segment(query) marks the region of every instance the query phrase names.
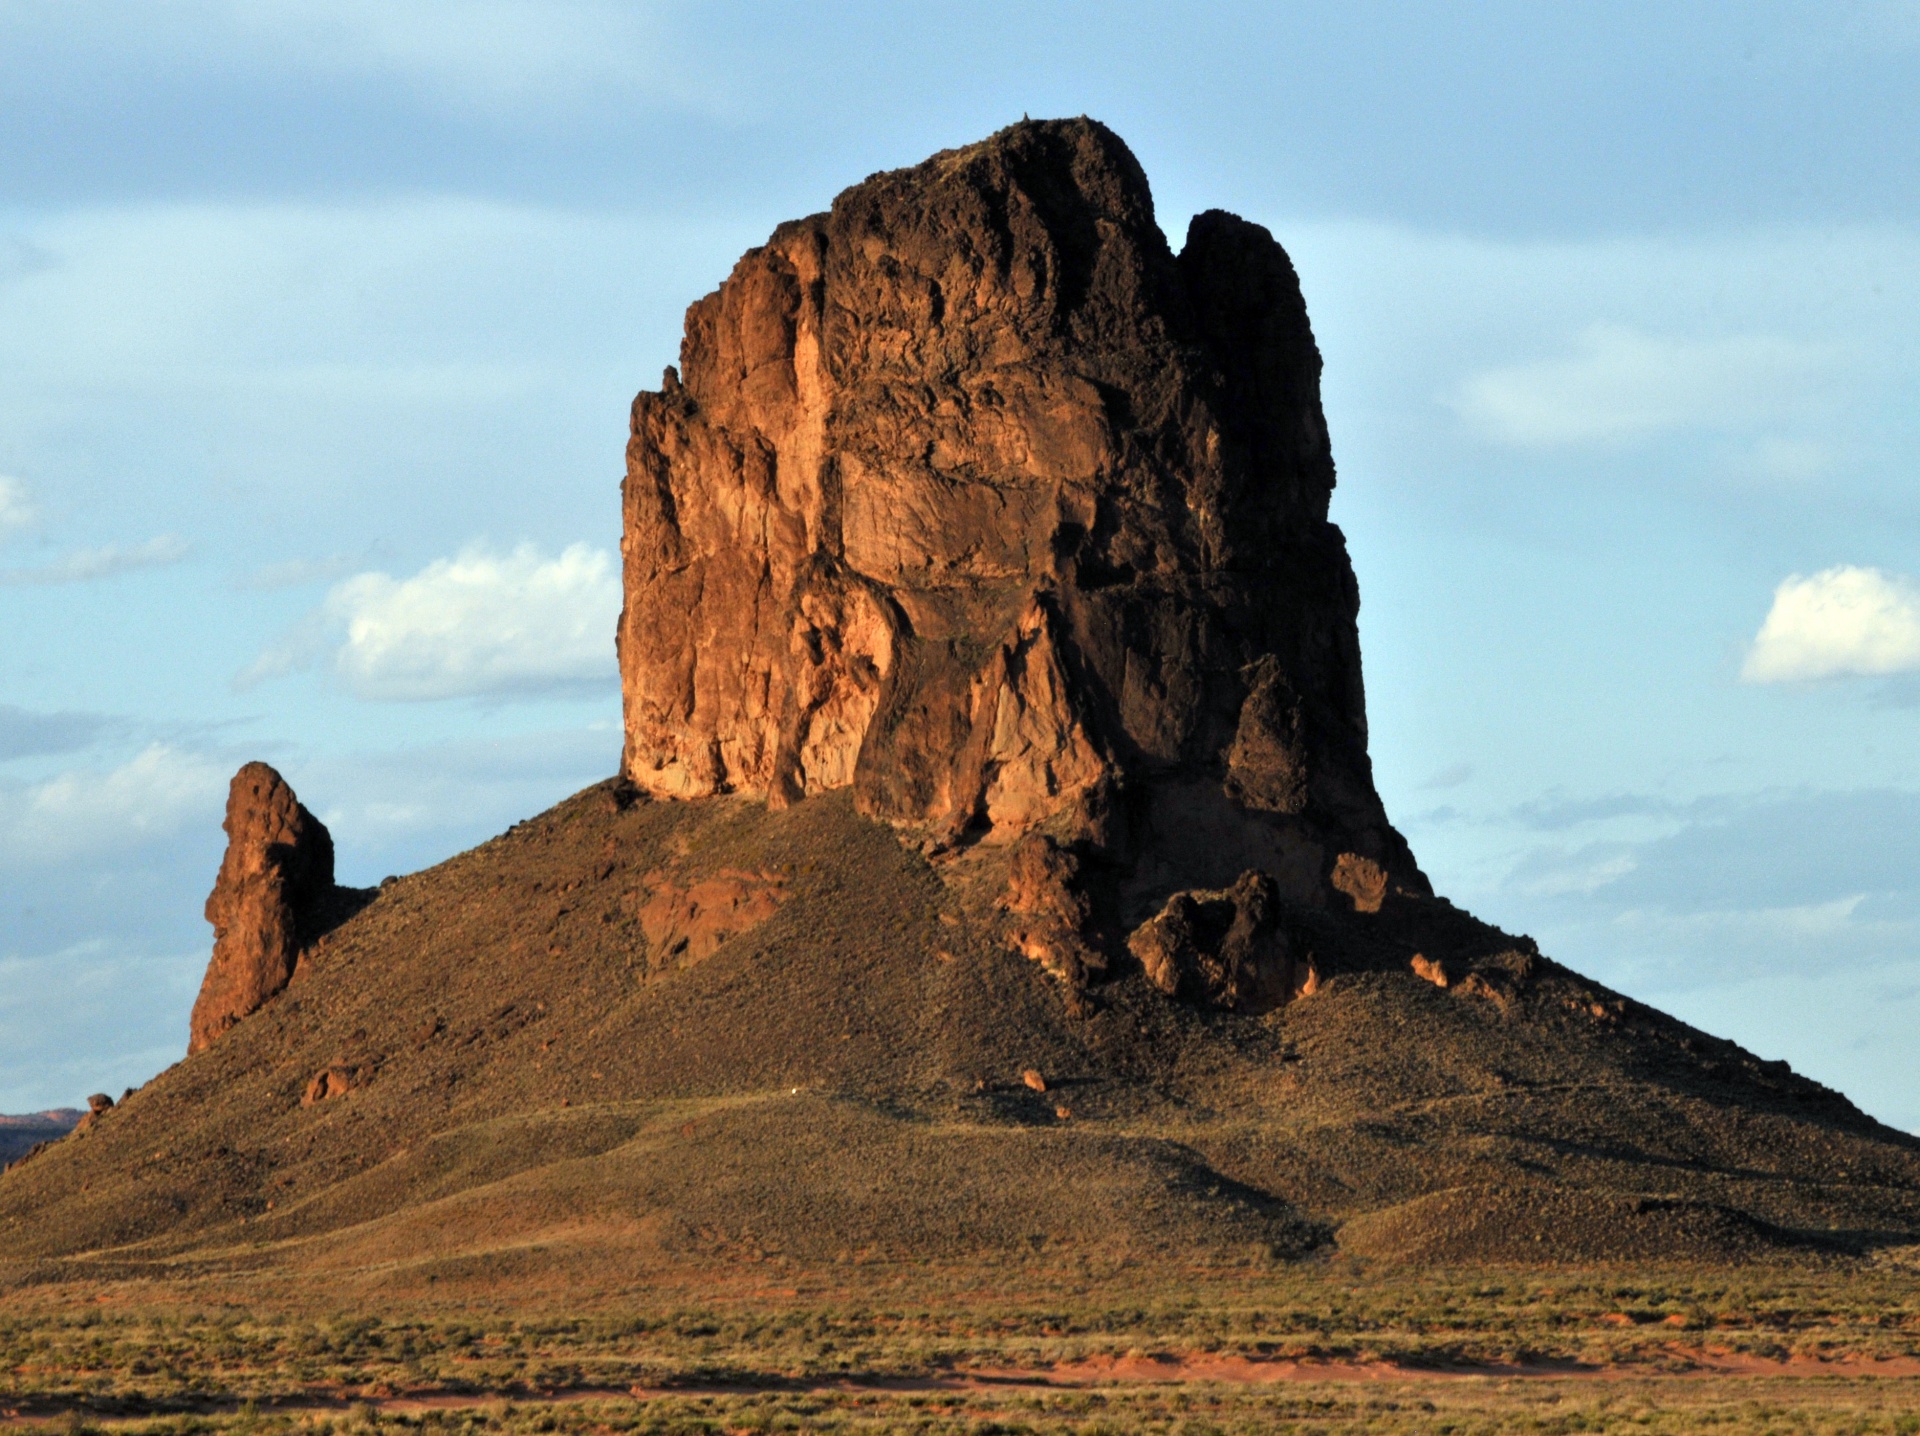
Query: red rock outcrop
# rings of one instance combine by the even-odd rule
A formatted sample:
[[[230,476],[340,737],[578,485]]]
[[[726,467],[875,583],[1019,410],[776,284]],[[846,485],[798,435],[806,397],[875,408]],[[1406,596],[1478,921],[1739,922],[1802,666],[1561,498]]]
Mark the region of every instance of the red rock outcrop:
[[[336,899],[333,843],[325,826],[301,805],[280,774],[265,763],[243,765],[232,780],[224,824],[229,843],[204,915],[216,930],[213,953],[191,1016],[189,1055],[201,1050],[288,985],[302,946],[314,937]]]
[[[322,1070],[314,1075],[305,1088],[301,1101],[301,1106],[313,1106],[332,1098],[342,1096],[353,1090],[355,1085],[352,1072],[343,1066],[335,1065]]]
[[[651,874],[644,880],[649,892],[636,915],[648,943],[650,961],[657,966],[672,962],[692,963],[704,960],[729,938],[747,932],[772,916],[786,896],[786,878],[778,873],[726,869],[692,881],[664,871]]]
[[[1217,210],[1196,216],[1177,256],[1156,225],[1145,175],[1116,135],[1085,119],[1029,123],[846,190],[826,213],[783,225],[688,313],[679,369],[634,402],[624,497],[625,606],[618,633],[626,722],[625,777],[654,796],[754,793],[776,803],[851,785],[860,809],[945,842],[1008,842],[1038,828],[1118,861],[1133,922],[1181,887],[1225,887],[1250,867],[1269,873],[1290,901],[1331,902],[1337,863],[1349,853],[1390,884],[1425,892],[1425,881],[1380,807],[1367,756],[1354,581],[1341,534],[1326,518],[1335,473],[1318,395],[1319,359],[1292,264],[1265,229]]]
[[[1270,1006],[1319,976],[1295,970],[1274,916],[1241,926],[1288,903],[1377,915],[1392,893],[1430,891],[1375,793],[1367,751],[1355,583],[1341,534],[1327,519],[1335,472],[1319,398],[1320,360],[1292,263],[1266,230],[1218,210],[1197,215],[1177,256],[1157,226],[1144,173],[1110,130],[1082,119],[1023,124],[844,191],[827,213],[783,225],[688,313],[679,369],[634,401],[624,494],[625,604],[619,630],[629,783],[658,797],[755,794],[775,805],[849,786],[860,811],[896,823],[930,849],[1007,844],[1007,940],[1079,991],[1108,967],[1104,934],[1134,929],[1162,984],[1220,1006]],[[1208,933],[1215,910],[1241,914]]]
[[[1084,986],[1090,977],[1105,970],[1107,962],[1094,939],[1095,918],[1092,899],[1086,890],[1081,857],[1049,836],[1035,832],[1023,837],[1014,847],[1008,869],[1008,884],[998,904],[1014,917],[1008,933],[1009,945],[1075,988]]]
[[[1443,961],[1430,958],[1420,953],[1414,953],[1410,960],[1410,966],[1415,975],[1432,984],[1443,989],[1452,985],[1453,977]]]
[[[1158,914],[1134,930],[1129,939],[1130,950],[1139,959],[1149,981],[1163,991],[1206,1005],[1254,1013],[1280,1006],[1318,986],[1312,955],[1285,929],[1275,881],[1265,873],[1250,869],[1230,887],[1219,891],[1190,891],[1174,894]]]
[[[110,1095],[103,1093],[95,1093],[88,1097],[88,1110],[74,1125],[73,1130],[78,1131],[88,1130],[98,1122],[106,1112],[111,1111],[116,1105]]]

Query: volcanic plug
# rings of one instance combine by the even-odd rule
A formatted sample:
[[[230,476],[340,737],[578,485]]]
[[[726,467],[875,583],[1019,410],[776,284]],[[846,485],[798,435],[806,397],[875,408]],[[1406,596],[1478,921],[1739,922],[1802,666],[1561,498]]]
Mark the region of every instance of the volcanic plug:
[[[1385,889],[1430,890],[1376,794],[1368,761],[1354,573],[1327,508],[1336,477],[1319,395],[1320,360],[1293,265],[1266,229],[1217,210],[1196,216],[1177,255],[1156,224],[1145,174],[1111,130],[1081,119],[1027,124],[845,190],[826,213],[782,225],[688,313],[679,367],[634,401],[624,494],[625,608],[617,635],[625,699],[625,775],[644,792],[671,799],[744,792],[778,805],[848,787],[860,811],[898,826],[930,850],[973,844],[1041,847],[1024,866],[1064,868],[1045,909],[1090,865],[1112,874],[1117,918],[1132,927],[1181,889],[1226,889],[1256,870],[1290,903],[1377,906]]]

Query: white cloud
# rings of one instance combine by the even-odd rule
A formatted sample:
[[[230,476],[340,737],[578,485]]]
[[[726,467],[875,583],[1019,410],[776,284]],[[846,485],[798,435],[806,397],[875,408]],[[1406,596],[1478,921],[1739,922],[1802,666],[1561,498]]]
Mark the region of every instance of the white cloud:
[[[1808,577],[1792,574],[1776,588],[1772,605],[1743,664],[1742,679],[1755,683],[1802,681],[1848,675],[1884,675],[1920,669],[1920,592],[1909,580],[1872,569],[1843,564]]]
[[[439,559],[408,579],[377,572],[361,573],[334,586],[321,609],[286,643],[262,655],[239,679],[242,687],[309,665],[331,650],[333,669],[351,691],[364,699],[410,701],[534,692],[611,679],[615,673],[613,631],[622,597],[610,555],[579,543],[548,559],[534,545],[524,543],[505,556],[476,546],[451,559]]]
[[[25,527],[33,521],[36,511],[24,484],[16,478],[0,475],[0,539],[11,532]]]
[[[1509,445],[1532,447],[1632,440],[1683,428],[1730,429],[1761,424],[1796,407],[1811,380],[1834,359],[1832,347],[1764,335],[1695,339],[1655,335],[1620,324],[1589,325],[1570,355],[1485,371],[1465,381],[1452,403],[1461,416],[1483,434]]]
[[[97,548],[77,550],[49,564],[27,568],[0,569],[0,584],[19,585],[36,585],[84,582],[115,576],[123,573],[173,564],[185,559],[190,547],[177,537],[168,535],[134,545],[108,545]]]
[[[118,851],[176,833],[188,822],[218,824],[229,774],[209,758],[162,743],[154,743],[111,772],[72,769],[40,783],[0,786],[0,851],[15,860],[41,864],[85,854]]]

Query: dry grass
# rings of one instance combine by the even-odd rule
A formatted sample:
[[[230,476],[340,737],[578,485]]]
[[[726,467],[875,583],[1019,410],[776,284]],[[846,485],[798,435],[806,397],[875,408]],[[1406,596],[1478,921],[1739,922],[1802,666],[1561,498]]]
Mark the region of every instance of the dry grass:
[[[821,1420],[968,1422],[989,1405],[1016,1429],[1096,1429],[1102,1419],[1154,1430],[1153,1421],[1213,1419],[1226,1429],[1296,1410],[1339,1430],[1401,1430],[1422,1401],[1467,1414],[1489,1403],[1544,1430],[1609,1429],[1565,1424],[1583,1412],[1660,1410],[1673,1402],[1722,1422],[1764,1400],[1812,1410],[1838,1391],[1863,1411],[1904,1409],[1920,1386],[1920,1282],[1904,1271],[1838,1277],[1801,1271],[1406,1274],[1290,1269],[1262,1281],[1135,1284],[1123,1276],[1094,1283],[1030,1272],[1024,1297],[1003,1292],[1011,1271],[844,1273],[848,1287],[879,1294],[862,1302],[849,1289],[749,1296],[703,1305],[634,1305],[539,1317],[440,1309],[381,1316],[243,1312],[209,1288],[195,1307],[142,1306],[153,1294],[109,1288],[41,1292],[28,1309],[0,1318],[1,1404],[27,1416],[123,1420],[169,1413],[226,1426],[245,1423],[244,1402],[267,1411],[441,1398],[532,1403],[517,1414],[491,1405],[435,1418],[521,1430],[540,1420],[650,1430],[669,1418],[734,1422]],[[1230,1368],[1255,1381],[1288,1362],[1372,1380],[1246,1387],[1198,1378]],[[1090,1390],[1047,1391],[993,1384],[967,1391],[871,1389],[882,1382],[960,1382],[984,1378],[1092,1383]],[[624,1392],[637,1387],[666,1395],[587,1408],[541,1399]],[[1416,1375],[1478,1368],[1540,1372],[1521,1381]],[[1904,1376],[1864,1379],[1875,1363]]]
[[[366,1406],[342,1412],[243,1412],[81,1423],[68,1431],[111,1430],[149,1436],[487,1436],[526,1433],[604,1436],[608,1433],[733,1433],[791,1431],[954,1433],[1081,1433],[1162,1432],[1193,1436],[1275,1432],[1474,1436],[1492,1432],[1563,1433],[1802,1433],[1806,1436],[1907,1436],[1920,1430],[1920,1393],[1910,1381],[1713,1379],[1698,1381],[1410,1381],[1377,1388],[1304,1383],[1276,1391],[1214,1386],[1035,1393],[1030,1391],[916,1393],[819,1391],[666,1395],[645,1400],[613,1399],[556,1406],[502,1401],[469,1409],[396,1412]]]

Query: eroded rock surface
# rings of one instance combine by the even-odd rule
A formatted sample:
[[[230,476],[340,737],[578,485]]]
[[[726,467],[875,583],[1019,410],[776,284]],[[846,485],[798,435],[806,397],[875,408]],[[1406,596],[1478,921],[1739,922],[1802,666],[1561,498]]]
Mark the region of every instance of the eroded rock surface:
[[[638,909],[637,917],[648,943],[650,958],[656,963],[702,961],[732,937],[745,933],[772,916],[786,896],[786,878],[779,873],[725,869],[694,880],[663,871],[646,876],[647,896]]]
[[[999,903],[1012,917],[1008,935],[1010,945],[1076,989],[1108,966],[1094,936],[1095,916],[1080,856],[1045,834],[1034,832],[1021,839],[1011,854],[1007,888]]]
[[[1311,954],[1286,929],[1276,884],[1268,874],[1249,869],[1229,889],[1177,892],[1155,916],[1133,931],[1128,944],[1150,981],[1164,992],[1205,1005],[1245,1012],[1268,1011],[1317,988],[1318,974]]]
[[[191,1016],[189,1054],[199,1051],[288,985],[302,946],[316,935],[337,904],[332,840],[325,826],[303,807],[279,773],[265,763],[245,764],[232,780],[224,824],[229,843],[204,915],[216,930],[213,953]]]
[[[1177,256],[1156,226],[1146,176],[1116,135],[1086,119],[1028,123],[848,189],[826,213],[783,225],[688,313],[679,369],[634,402],[624,495],[625,606],[619,629],[628,780],[657,797],[758,794],[775,804],[850,785],[862,811],[923,832],[930,843],[1011,842],[1037,830],[1112,862],[1130,926],[1182,888],[1224,888],[1257,868],[1291,901],[1375,908],[1388,885],[1425,893],[1426,884],[1376,796],[1367,755],[1355,583],[1341,534],[1326,518],[1335,473],[1318,393],[1320,362],[1292,263],[1266,230],[1218,210],[1196,216]],[[1085,965],[1056,939],[1071,920],[1014,895],[1042,961]]]
[[[312,1106],[352,1091],[355,1085],[352,1072],[343,1066],[334,1065],[319,1072],[307,1083],[301,1101],[302,1106]]]
[[[85,1131],[97,1124],[106,1113],[114,1109],[116,1104],[110,1095],[103,1093],[95,1093],[88,1097],[88,1109],[74,1126],[75,1131]]]

